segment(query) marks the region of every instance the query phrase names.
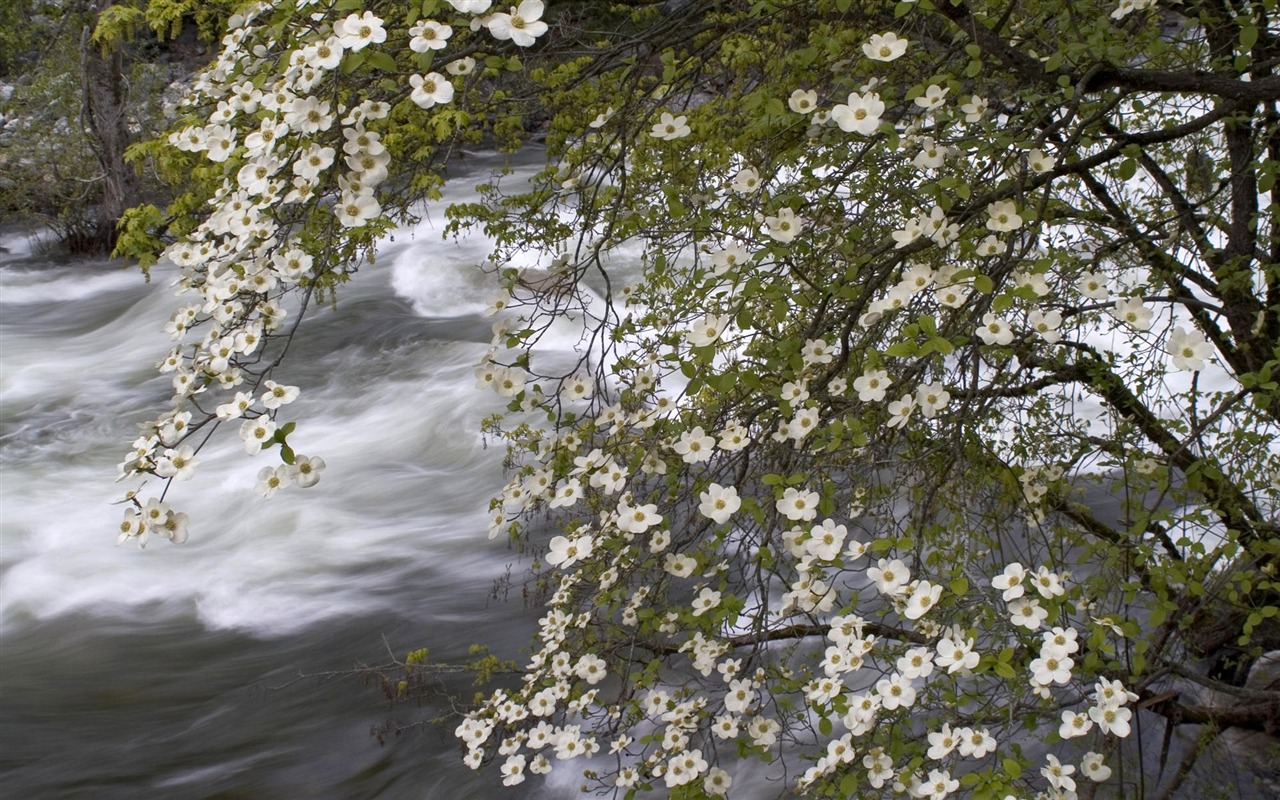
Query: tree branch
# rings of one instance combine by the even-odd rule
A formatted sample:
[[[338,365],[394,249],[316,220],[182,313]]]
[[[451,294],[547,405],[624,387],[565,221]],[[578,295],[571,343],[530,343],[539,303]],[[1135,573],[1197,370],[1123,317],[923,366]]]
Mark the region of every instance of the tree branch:
[[[1217,707],[1198,705],[1185,705],[1177,701],[1180,694],[1169,697],[1167,693],[1157,693],[1140,698],[1138,706],[1164,717],[1175,725],[1191,724],[1198,725],[1208,725],[1221,729],[1233,727],[1260,732],[1270,735],[1280,734],[1280,700],[1254,702],[1247,706]]]

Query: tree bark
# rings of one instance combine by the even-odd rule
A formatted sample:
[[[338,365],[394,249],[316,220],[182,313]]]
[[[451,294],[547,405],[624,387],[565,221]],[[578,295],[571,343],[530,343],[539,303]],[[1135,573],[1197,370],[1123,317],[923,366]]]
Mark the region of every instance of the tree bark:
[[[124,160],[124,153],[130,142],[126,110],[128,83],[125,75],[122,49],[118,43],[100,47],[90,41],[92,26],[87,24],[82,33],[80,53],[82,78],[84,123],[91,133],[90,141],[101,168],[101,198],[90,229],[84,232],[82,241],[69,242],[73,249],[85,252],[111,252],[117,236],[116,224],[132,201],[135,181],[131,170]],[[91,9],[97,14],[110,5],[110,0],[95,0]]]

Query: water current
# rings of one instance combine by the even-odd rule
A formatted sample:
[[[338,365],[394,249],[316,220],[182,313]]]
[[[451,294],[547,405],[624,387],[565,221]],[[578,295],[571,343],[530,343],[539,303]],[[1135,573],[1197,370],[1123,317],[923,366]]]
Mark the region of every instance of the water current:
[[[300,677],[343,672],[427,645],[435,661],[463,661],[470,644],[483,641],[504,657],[516,658],[538,614],[518,602],[489,599],[492,582],[519,559],[501,543],[487,540],[486,500],[502,482],[500,448],[487,447],[479,431],[481,416],[500,404],[475,389],[472,369],[488,344],[490,321],[480,314],[497,287],[479,267],[490,247],[482,236],[443,240],[443,204],[438,204],[415,229],[398,231],[342,293],[336,310],[320,310],[307,324],[276,379],[302,387],[294,439],[299,452],[321,455],[329,466],[316,488],[286,490],[266,501],[249,491],[269,457],[247,458],[233,436],[214,438],[193,481],[175,487],[170,501],[191,516],[191,541],[182,547],[155,540],[144,550],[114,544],[123,487],[112,479],[139,422],[159,415],[172,390],[153,367],[171,346],[161,327],[175,306],[172,268],[158,267],[151,283],[118,262],[52,260],[22,235],[5,237],[0,262],[0,787],[8,798],[451,798],[496,796],[500,790],[494,769],[474,773],[463,766],[449,726],[418,727],[380,744],[369,732],[391,719],[410,722],[445,713],[444,705],[388,707],[380,694],[353,676]],[[476,199],[470,185],[497,162],[479,156],[472,176],[449,184],[446,201]],[[572,796],[570,786],[529,786],[520,797]],[[470,696],[468,677],[443,682],[442,689]]]

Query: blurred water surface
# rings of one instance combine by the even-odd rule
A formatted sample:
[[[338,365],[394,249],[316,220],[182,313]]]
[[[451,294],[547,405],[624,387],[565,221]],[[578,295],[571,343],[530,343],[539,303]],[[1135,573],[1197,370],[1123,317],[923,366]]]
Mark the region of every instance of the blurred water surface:
[[[428,644],[434,660],[462,660],[470,644],[483,641],[510,658],[526,643],[538,610],[488,599],[491,584],[516,558],[503,544],[487,540],[486,500],[502,483],[500,448],[484,448],[479,419],[500,404],[474,389],[473,368],[488,343],[490,322],[479,314],[497,287],[479,267],[490,247],[482,236],[443,240],[443,202],[412,230],[399,231],[341,295],[337,310],[316,310],[275,378],[302,387],[301,399],[279,418],[300,420],[291,441],[301,453],[321,455],[329,466],[315,489],[288,489],[265,501],[251,493],[256,474],[274,455],[246,458],[233,432],[214,438],[193,481],[175,485],[169,500],[191,516],[191,542],[180,547],[154,540],[144,551],[114,543],[123,486],[112,481],[138,423],[161,413],[172,389],[153,367],[172,345],[161,329],[177,301],[168,287],[175,270],[158,266],[151,283],[117,263],[47,260],[20,235],[0,240],[0,418],[0,789],[11,798],[374,798],[487,797],[497,792],[496,770],[473,773],[463,766],[449,726],[420,728],[380,745],[369,731],[390,719],[415,720],[441,713],[441,708],[390,708],[357,678],[297,678],[298,674],[341,672]],[[476,199],[466,176],[450,183],[445,202]],[[469,680],[462,676],[444,687],[469,696]],[[529,786],[523,798],[570,791]],[[471,168],[488,172],[497,159],[479,156]]]

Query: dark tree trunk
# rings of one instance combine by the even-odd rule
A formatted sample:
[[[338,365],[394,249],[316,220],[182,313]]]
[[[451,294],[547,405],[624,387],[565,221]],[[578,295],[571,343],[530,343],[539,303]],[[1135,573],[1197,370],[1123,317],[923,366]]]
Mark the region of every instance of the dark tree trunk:
[[[132,171],[123,158],[129,142],[126,108],[128,85],[124,70],[122,48],[119,43],[108,43],[105,48],[90,41],[91,27],[86,25],[81,38],[81,62],[84,122],[91,134],[91,142],[101,169],[100,201],[87,230],[68,243],[76,251],[101,253],[110,252],[116,241],[116,224],[132,201],[136,182]],[[96,14],[111,4],[109,0],[96,0],[91,5]]]

